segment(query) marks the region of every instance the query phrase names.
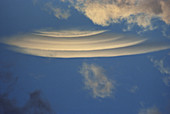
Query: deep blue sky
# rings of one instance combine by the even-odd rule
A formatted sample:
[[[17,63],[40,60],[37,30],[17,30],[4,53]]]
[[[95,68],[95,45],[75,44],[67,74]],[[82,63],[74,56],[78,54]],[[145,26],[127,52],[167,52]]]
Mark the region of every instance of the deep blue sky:
[[[123,38],[128,40],[129,36],[135,36],[135,38],[148,38],[146,39],[152,43],[141,46],[144,50],[149,50],[149,48],[158,48],[158,50],[143,54],[137,49],[136,54],[124,54],[124,56],[104,57],[61,58],[38,56],[25,52],[21,53],[9,49],[11,46],[0,42],[0,113],[5,114],[24,114],[22,113],[43,114],[53,113],[62,114],[142,114],[169,114],[170,100],[170,52],[169,48],[159,51],[160,44],[170,46],[169,32],[170,28],[169,24],[164,17],[155,17],[159,14],[150,11],[147,15],[154,15],[150,25],[144,28],[144,24],[140,26],[139,21],[133,20],[133,23],[128,23],[128,17],[125,17],[118,22],[110,22],[118,17],[108,17],[109,19],[105,22],[110,23],[106,26],[102,25],[104,14],[100,21],[96,20],[95,15],[93,17],[89,16],[86,8],[94,2],[89,0],[89,3],[83,2],[77,5],[78,1],[70,2],[73,0],[65,0],[65,2],[54,0],[12,0],[0,0],[0,40],[7,39],[15,37],[19,37],[21,42],[25,38],[24,35],[30,35],[38,30],[51,30],[55,31],[70,30],[80,30],[92,31],[107,30],[110,32],[93,37],[96,38],[103,36],[104,39],[110,33],[124,36]],[[141,18],[132,10],[134,18]],[[124,31],[129,26],[133,27],[131,29]],[[66,11],[67,18],[63,17]],[[29,37],[34,39],[37,35]],[[107,13],[110,13],[105,9],[103,7],[102,11],[106,10]],[[137,43],[131,48],[136,48]],[[103,5],[101,1],[96,3]],[[110,2],[109,4],[114,6],[114,3]],[[166,15],[167,11],[163,14],[158,15]],[[104,0],[104,3],[108,4],[108,2]],[[170,4],[169,0],[167,0],[167,4]],[[156,29],[150,29],[151,26]],[[79,37],[83,39],[87,37]],[[126,47],[122,48],[126,51]],[[124,16],[123,11],[121,16]],[[154,0],[147,0],[152,2]],[[147,4],[148,6],[153,4]]]

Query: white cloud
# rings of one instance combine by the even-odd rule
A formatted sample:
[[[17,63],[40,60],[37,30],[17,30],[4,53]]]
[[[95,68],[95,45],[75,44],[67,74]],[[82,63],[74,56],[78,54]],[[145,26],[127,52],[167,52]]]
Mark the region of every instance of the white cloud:
[[[27,54],[46,57],[65,58],[70,58],[91,57],[113,57],[118,56],[133,55],[147,53],[161,50],[168,49],[170,48],[170,42],[156,42],[156,39],[154,42],[148,39],[144,38],[140,38],[136,36],[114,34],[110,32],[108,32],[102,33],[105,31],[91,31],[70,30],[66,31],[46,31],[41,31],[38,33],[30,33],[30,34],[14,36],[9,38],[5,38],[0,42],[8,45],[10,49],[14,50],[15,51]]]
[[[162,114],[157,107],[154,106],[149,108],[143,109],[141,109],[138,114]]]
[[[68,1],[72,4],[72,6],[76,8],[77,10],[81,12],[94,22],[93,23],[104,26],[107,26],[113,23],[118,23],[122,21],[122,20],[126,20],[127,22],[127,24],[131,24],[135,23],[139,26],[144,27],[142,28],[147,28],[152,30],[155,27],[152,27],[152,19],[154,18],[158,18],[163,21],[167,24],[170,24],[170,0],[64,0],[65,2]]]
[[[92,92],[94,98],[100,97],[101,98],[109,97],[113,95],[113,91],[115,88],[115,83],[107,78],[108,77],[104,74],[104,70],[103,68],[93,64],[90,64],[84,63],[81,68],[80,73],[83,75],[84,79],[85,88]]]

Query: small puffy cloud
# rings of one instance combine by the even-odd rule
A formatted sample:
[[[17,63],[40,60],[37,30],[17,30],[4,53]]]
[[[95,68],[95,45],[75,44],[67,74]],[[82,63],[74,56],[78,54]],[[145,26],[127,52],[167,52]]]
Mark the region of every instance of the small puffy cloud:
[[[154,106],[149,108],[143,109],[141,109],[138,114],[162,114],[157,107]]]
[[[59,19],[67,19],[70,15],[70,14],[69,10],[62,10],[58,8],[54,8],[53,10],[55,17],[57,17]]]
[[[103,68],[93,64],[90,64],[84,63],[81,68],[80,73],[83,75],[84,79],[84,83],[86,88],[92,92],[94,98],[100,97],[101,98],[110,97],[112,95],[113,91],[115,88],[115,83],[107,78],[108,77],[104,74],[104,70]]]
[[[45,11],[50,14],[55,16],[56,18],[61,19],[68,19],[70,16],[70,11],[68,7],[69,6],[65,7],[65,5],[61,5],[60,3],[62,3],[60,1],[56,1],[50,0],[46,1],[42,0],[32,0],[34,5],[39,6],[41,10],[42,9],[44,11]]]
[[[152,24],[152,20],[153,18],[157,18],[163,21],[167,24],[170,24],[170,0],[63,0],[65,1],[69,1],[72,5],[74,7],[79,11],[83,13],[86,16],[93,21],[93,23],[104,26],[107,26],[113,23],[118,23],[124,20],[126,20],[127,24],[135,24],[135,23],[139,26],[144,28],[153,29]]]
[[[53,5],[50,1],[49,3],[47,3],[45,4],[46,10],[53,14],[56,18],[61,19],[68,19],[70,17],[70,13],[69,9],[64,9],[58,6]]]

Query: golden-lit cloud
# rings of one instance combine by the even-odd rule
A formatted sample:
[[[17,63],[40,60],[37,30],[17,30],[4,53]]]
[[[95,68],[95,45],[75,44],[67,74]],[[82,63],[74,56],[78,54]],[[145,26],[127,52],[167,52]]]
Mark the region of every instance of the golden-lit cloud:
[[[87,31],[73,30],[69,30],[55,31],[46,31],[40,30],[42,31],[36,31],[38,32],[34,34],[43,36],[54,37],[83,37],[88,36],[95,35],[106,32],[107,30],[93,31]]]
[[[140,26],[144,28],[153,29],[152,24],[152,19],[157,18],[163,21],[167,24],[170,24],[170,0],[64,0],[64,2],[70,2],[74,8],[81,12],[86,16],[93,21],[93,23],[104,26],[107,26],[113,23],[118,23],[124,20],[126,20],[128,24],[133,24],[135,23]]]
[[[157,41],[152,42],[152,41],[145,38],[140,38],[135,36],[129,35],[124,35],[114,34],[110,32],[98,31],[81,31],[79,30],[71,31],[67,30],[69,31],[58,31],[60,32],[49,31],[37,32],[29,34],[23,35],[14,36],[10,38],[5,38],[1,42],[6,44],[9,45],[9,48],[15,51],[27,54],[46,57],[63,58],[70,58],[91,57],[111,57],[118,56],[133,55],[151,52],[162,50],[170,48],[170,42],[155,42]]]
[[[85,88],[89,90],[92,94],[94,98],[100,97],[101,98],[110,97],[112,95],[113,91],[115,88],[115,83],[107,78],[107,77],[104,73],[104,69],[102,67],[92,64],[90,64],[84,63],[81,68],[80,72],[84,78],[84,80]]]

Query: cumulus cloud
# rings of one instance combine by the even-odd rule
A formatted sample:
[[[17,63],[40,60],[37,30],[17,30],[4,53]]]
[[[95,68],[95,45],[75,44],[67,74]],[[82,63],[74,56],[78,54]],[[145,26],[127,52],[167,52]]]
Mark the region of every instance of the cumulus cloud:
[[[126,20],[128,24],[132,24],[136,23],[139,26],[144,28],[153,29],[152,24],[152,19],[154,18],[158,18],[163,21],[167,24],[170,24],[170,0],[64,0],[65,3],[67,1],[71,3],[73,7],[74,7],[85,15],[90,19],[94,22],[93,23],[104,26],[107,26],[113,23],[118,23],[124,20]]]
[[[157,107],[154,106],[149,108],[143,109],[141,109],[138,114],[162,114]]]
[[[100,97],[101,98],[110,97],[112,95],[113,91],[115,88],[115,82],[112,81],[108,79],[106,75],[104,73],[104,69],[102,67],[92,64],[90,64],[84,63],[81,68],[80,73],[83,75],[84,79],[85,88],[92,92],[94,98]]]
[[[136,36],[128,35],[124,35],[114,34],[110,32],[102,31],[83,31],[77,30],[71,31],[67,30],[69,31],[55,31],[57,32],[51,31],[44,31],[37,33],[33,33],[22,35],[15,36],[7,38],[1,39],[1,43],[7,44],[8,48],[15,51],[27,54],[46,57],[63,58],[70,58],[91,57],[111,57],[118,56],[133,55],[158,51],[170,48],[170,42],[166,41],[153,41],[146,38],[140,38]]]

